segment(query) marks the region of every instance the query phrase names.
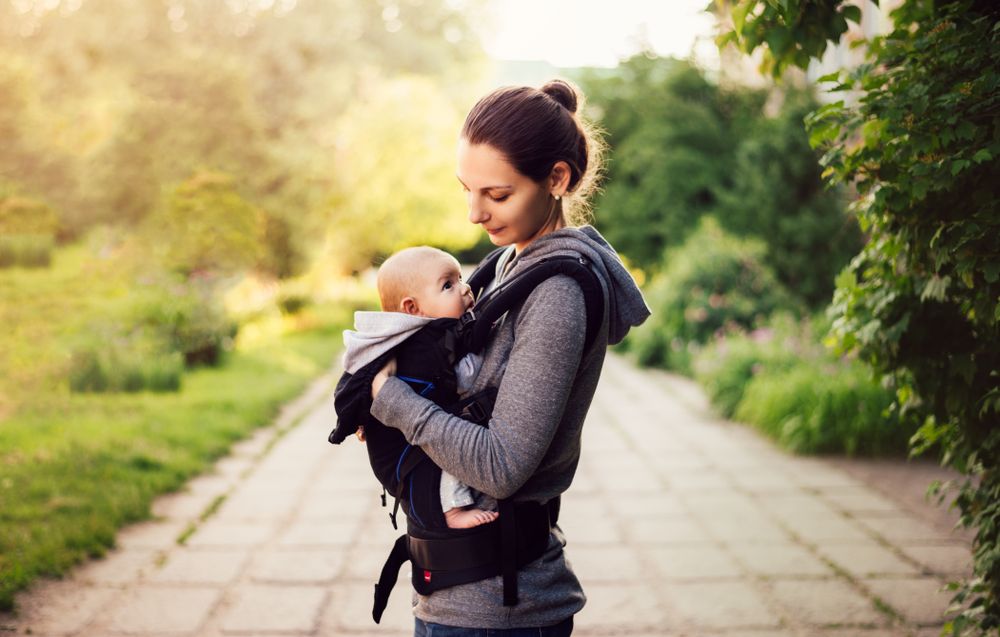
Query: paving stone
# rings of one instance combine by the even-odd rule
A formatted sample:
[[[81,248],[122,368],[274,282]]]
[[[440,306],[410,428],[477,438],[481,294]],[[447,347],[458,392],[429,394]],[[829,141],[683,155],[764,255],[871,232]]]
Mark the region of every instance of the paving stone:
[[[333,582],[341,570],[344,562],[345,555],[343,551],[315,550],[281,550],[258,553],[254,558],[248,570],[249,578],[258,583],[326,583]],[[372,574],[373,580],[377,578],[378,570]]]
[[[234,580],[247,560],[249,553],[245,550],[198,550],[183,548],[171,552],[162,566],[152,572],[148,578],[151,582],[168,583],[213,584],[225,584]]]
[[[303,521],[295,523],[283,531],[279,536],[278,543],[280,547],[337,546],[344,546],[353,541],[359,530],[358,521],[347,521],[335,520],[333,521]]]
[[[868,488],[862,488],[823,492],[823,498],[835,506],[848,512],[873,512],[892,513],[898,515],[906,514],[900,506]]]
[[[656,518],[648,517],[633,519],[627,523],[623,533],[633,541],[640,544],[659,544],[702,543],[708,541],[708,537],[704,529],[689,518],[665,517]]]
[[[117,585],[128,584],[138,579],[144,571],[152,569],[157,553],[153,549],[133,548],[112,551],[102,558],[88,562],[77,570],[76,575],[82,582]]]
[[[634,581],[642,579],[644,572],[643,566],[638,553],[634,549],[623,547],[576,545],[566,549],[566,558],[586,589],[587,583],[617,581]]]
[[[187,539],[186,544],[192,547],[209,547],[213,546],[230,547],[249,547],[259,545],[267,541],[274,533],[274,524],[270,522],[261,523],[241,522],[233,522],[214,519],[210,519],[204,523]]]
[[[911,564],[902,559],[883,546],[875,545],[829,544],[817,547],[820,553],[848,572],[857,577],[862,577],[872,575],[916,575],[920,572]]]
[[[789,535],[785,530],[759,513],[737,515],[726,513],[717,513],[713,515],[698,514],[699,521],[706,527],[708,534],[720,541],[760,541],[777,542],[789,540]]]
[[[284,586],[265,586],[255,585],[238,587],[233,593],[235,600],[229,608],[224,612],[221,624],[222,630],[227,633],[276,631],[287,632],[310,632],[316,630],[323,605],[328,591],[320,587]]]
[[[732,578],[741,577],[742,571],[729,553],[713,545],[666,546],[652,546],[645,549],[644,554],[648,555],[651,563],[660,577],[671,579]]]
[[[835,572],[806,549],[796,544],[788,543],[760,543],[732,542],[727,546],[751,572],[765,576],[790,576],[794,575],[811,576],[832,576]]]
[[[183,492],[165,495],[157,498],[152,505],[152,514],[157,517],[175,521],[186,521],[198,519],[212,504],[215,500],[214,496],[205,493],[200,494]]]
[[[911,516],[895,516],[891,517],[863,518],[858,521],[891,542],[899,544],[918,544],[937,541],[942,543],[952,541],[950,536]]]
[[[412,591],[408,585],[408,581],[402,578],[393,590],[379,624],[375,624],[372,615],[372,583],[339,583],[330,588],[330,597],[322,613],[318,635],[339,635],[376,632],[380,637],[385,633],[413,636],[414,620],[412,608]]]
[[[966,576],[971,574],[972,568],[972,556],[970,548],[963,546],[943,545],[911,545],[901,547],[902,551],[911,558],[932,572],[942,575],[949,575]]]
[[[800,538],[808,542],[838,541],[845,542],[868,542],[872,539],[866,530],[850,519],[846,519],[837,514],[827,515],[804,516],[795,518],[784,518],[783,523]]]
[[[34,586],[34,595],[26,600],[22,598],[16,619],[12,616],[8,620],[0,619],[0,634],[11,633],[15,633],[17,625],[23,628],[20,632],[29,632],[33,635],[68,635],[80,632],[90,624],[120,591],[111,588],[87,586],[80,586],[79,580],[70,579],[58,581],[44,581]]]
[[[741,581],[724,581],[720,582],[696,582],[670,583],[664,587],[664,595],[668,597],[671,606],[684,624],[701,629],[705,628],[718,629],[755,626],[760,627],[778,627],[781,621],[776,612],[771,609],[765,597],[749,583]]]
[[[212,518],[224,521],[243,521],[281,519],[289,517],[298,504],[296,494],[283,491],[275,491],[241,490],[225,500],[216,512]]]
[[[617,634],[631,635],[646,632],[675,629],[679,624],[680,618],[676,610],[651,587],[645,584],[633,583],[623,584],[592,584],[586,588],[587,602],[583,609],[574,618],[574,632],[583,635],[603,630],[612,630]]]
[[[678,497],[670,492],[662,492],[653,497],[628,493],[620,494],[610,494],[608,498],[613,514],[623,518],[630,522],[647,518],[655,518],[686,515],[688,510]],[[575,496],[572,487],[566,495],[567,499]]]
[[[770,493],[776,491],[792,491],[798,488],[791,482],[786,474],[780,472],[764,469],[749,470],[730,472],[730,481],[742,490],[747,491]]]
[[[111,615],[109,628],[111,632],[130,633],[160,633],[179,634],[190,633],[198,629],[203,624],[222,595],[221,588],[157,587],[141,586],[129,591]]]
[[[121,548],[141,548],[164,549],[176,545],[177,538],[181,536],[188,526],[188,522],[172,520],[159,520],[134,524],[120,531],[115,540],[116,545]]]
[[[827,580],[776,580],[771,583],[774,597],[786,608],[788,613],[800,621],[812,624],[854,624],[869,625],[873,627],[886,625],[886,617],[875,608],[873,601],[858,591],[848,583],[838,579]]]
[[[876,595],[909,621],[921,625],[937,625],[944,623],[944,613],[950,603],[952,593],[942,589],[943,583],[933,578],[923,577],[924,578],[888,579],[864,579],[862,583]]]

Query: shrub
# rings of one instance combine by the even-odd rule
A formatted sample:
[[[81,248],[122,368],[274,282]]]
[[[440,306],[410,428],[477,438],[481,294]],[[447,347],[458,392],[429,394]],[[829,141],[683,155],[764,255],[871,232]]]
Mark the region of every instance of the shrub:
[[[798,453],[843,453],[850,455],[905,454],[908,440],[916,430],[905,426],[889,414],[888,408],[894,396],[874,380],[869,370],[855,361],[835,360],[819,365],[806,360],[787,369],[759,374],[750,380],[736,411],[737,418],[757,426],[783,446]]]
[[[0,267],[20,266],[25,267],[48,267],[51,262],[51,255],[54,245],[54,239],[58,226],[57,218],[51,207],[35,198],[11,195],[0,192]]]
[[[713,218],[705,217],[688,240],[678,249],[667,252],[662,272],[655,276],[648,288],[647,296],[653,315],[646,325],[636,330],[629,347],[643,364],[660,365],[685,373],[691,373],[691,360],[699,348],[723,329],[751,329],[775,310],[792,306],[791,300],[772,272],[762,261],[765,249],[761,242],[737,238],[724,232]]]
[[[68,377],[70,389],[75,392],[135,392],[147,390],[157,392],[175,391],[180,390],[183,361],[180,353],[164,351],[152,338],[138,334],[122,334],[119,327],[106,327],[90,332],[94,339],[76,347],[71,355]]]
[[[54,246],[54,238],[50,235],[15,234],[16,235],[0,235],[0,268],[17,266],[26,267],[48,267],[51,263],[51,257]]]
[[[143,328],[158,334],[167,350],[180,353],[187,368],[202,365],[214,366],[221,363],[224,352],[231,348],[239,326],[228,318],[219,299],[212,295],[210,287],[200,288],[196,283],[184,282],[153,286],[136,305],[131,322]]]
[[[761,328],[749,333],[741,332],[720,336],[700,351],[694,361],[693,367],[696,378],[705,390],[714,406],[722,416],[729,418],[734,415],[743,397],[745,388],[754,377],[762,373],[781,371],[791,368],[801,359],[799,344],[795,338],[786,335],[782,337],[775,336],[774,328]]]

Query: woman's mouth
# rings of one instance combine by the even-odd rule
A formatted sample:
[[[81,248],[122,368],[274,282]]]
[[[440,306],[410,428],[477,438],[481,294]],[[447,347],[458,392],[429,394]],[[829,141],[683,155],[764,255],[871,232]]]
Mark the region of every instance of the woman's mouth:
[[[491,235],[495,235],[502,231],[503,230],[502,226],[501,228],[489,229],[491,228],[484,228],[487,232],[487,233]]]

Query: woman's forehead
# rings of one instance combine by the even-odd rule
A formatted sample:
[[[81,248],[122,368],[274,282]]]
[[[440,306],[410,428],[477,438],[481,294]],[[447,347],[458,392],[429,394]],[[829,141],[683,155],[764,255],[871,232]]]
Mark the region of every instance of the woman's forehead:
[[[499,150],[492,146],[485,144],[472,144],[463,138],[460,142],[458,148],[457,178],[469,188],[498,188],[511,187],[518,181],[525,178],[514,167]]]

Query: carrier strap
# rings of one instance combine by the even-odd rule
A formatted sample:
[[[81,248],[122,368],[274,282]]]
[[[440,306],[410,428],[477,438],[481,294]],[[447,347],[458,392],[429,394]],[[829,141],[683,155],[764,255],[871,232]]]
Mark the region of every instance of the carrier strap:
[[[501,536],[500,549],[501,571],[503,586],[503,605],[507,607],[517,605],[518,601],[517,576],[518,563],[517,550],[517,525],[518,521],[514,513],[514,506],[510,500],[505,499],[498,502],[500,529]],[[546,528],[549,522],[546,518]]]
[[[399,537],[394,544],[389,556],[382,569],[379,580],[374,586],[374,602],[372,616],[377,625],[387,605],[389,595],[397,580],[399,570],[403,563],[409,560],[409,556],[407,548],[407,534]]]

